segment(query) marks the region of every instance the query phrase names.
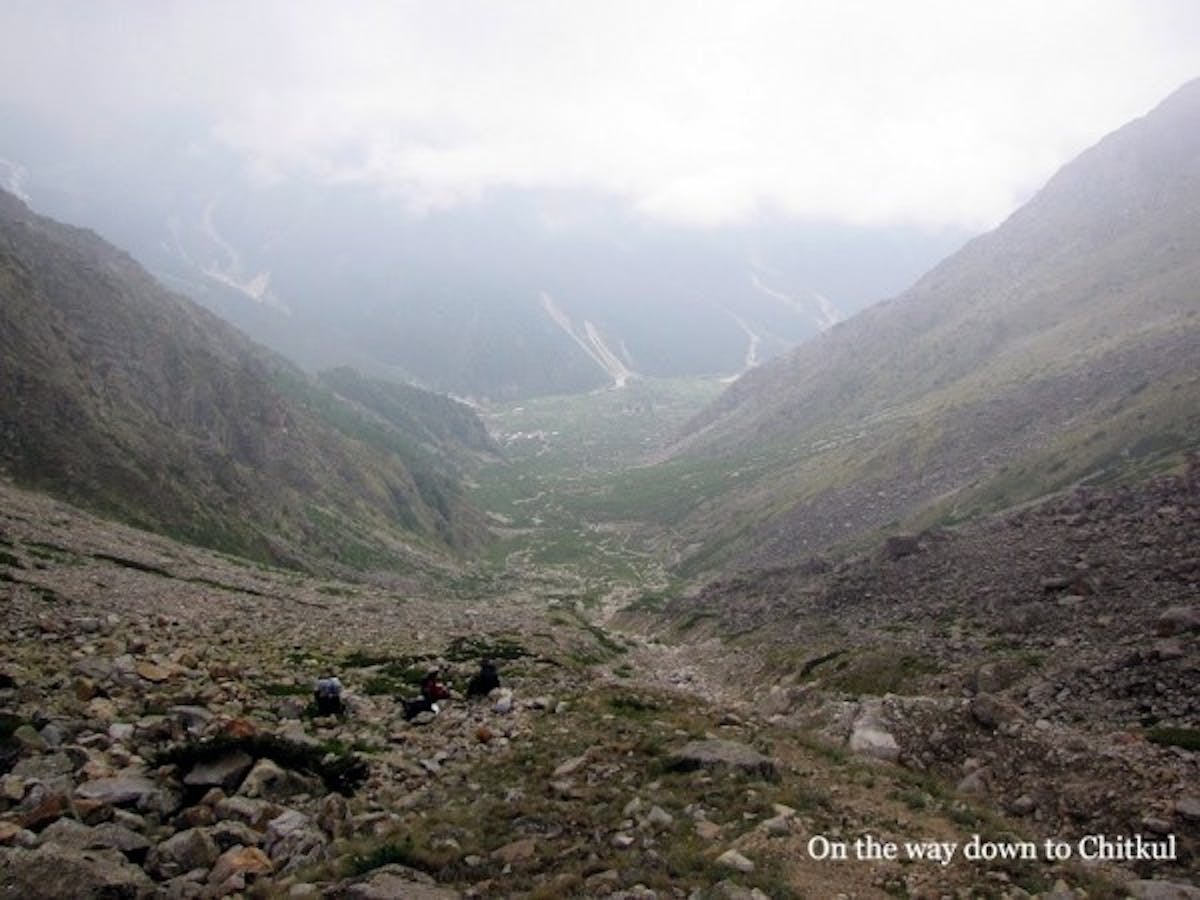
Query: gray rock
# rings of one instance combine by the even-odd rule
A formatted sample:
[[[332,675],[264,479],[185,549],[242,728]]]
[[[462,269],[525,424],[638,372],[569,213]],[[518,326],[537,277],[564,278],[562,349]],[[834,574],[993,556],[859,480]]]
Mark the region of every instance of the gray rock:
[[[988,791],[987,781],[983,770],[977,770],[968,774],[960,780],[956,788],[959,793],[968,796],[981,797],[986,795]]]
[[[971,679],[971,685],[976,693],[995,693],[1011,686],[1019,680],[1026,670],[1027,666],[1014,660],[984,662],[973,673]]]
[[[202,733],[207,725],[213,718],[212,712],[205,707],[190,705],[176,705],[167,710],[170,717],[181,724],[190,734],[197,735]]]
[[[267,824],[266,841],[269,846],[274,844],[295,832],[308,828],[311,823],[310,817],[298,810],[286,809]]]
[[[704,740],[691,742],[671,755],[671,764],[674,769],[681,771],[690,771],[701,768],[712,769],[726,767],[739,769],[768,778],[776,777],[777,771],[775,762],[746,745],[739,742],[724,740]]]
[[[152,845],[144,835],[116,823],[103,823],[92,828],[88,849],[112,848],[121,852],[132,860],[138,862],[145,858]]]
[[[1192,796],[1185,796],[1175,801],[1174,808],[1176,815],[1185,820],[1191,822],[1200,822],[1200,797]]]
[[[1151,833],[1159,835],[1169,835],[1172,831],[1172,826],[1170,822],[1163,818],[1151,815],[1147,816],[1142,819],[1142,825],[1145,830]]]
[[[61,746],[64,740],[64,734],[59,725],[52,722],[45,725],[38,733],[49,748],[56,748]]]
[[[0,848],[0,870],[3,874],[3,896],[28,900],[59,900],[66,897],[79,897],[81,886],[86,886],[90,896],[127,900],[141,900],[155,895],[155,885],[141,869],[133,865],[117,850],[76,850],[49,843],[32,850],[21,848]]]
[[[715,862],[719,865],[728,867],[744,873],[749,873],[753,871],[755,867],[753,862],[736,850],[729,849],[716,858]]]
[[[651,809],[645,818],[645,824],[649,827],[655,830],[663,830],[668,829],[674,824],[674,817],[659,806],[655,805]]]
[[[882,702],[876,698],[862,703],[852,725],[847,747],[854,753],[885,762],[894,763],[900,758],[900,748],[894,737],[886,727]]]
[[[274,839],[269,828],[265,847],[268,855],[280,874],[285,874],[320,863],[330,855],[330,845],[327,837],[314,827],[307,826],[292,830],[280,837]]]
[[[236,796],[223,799],[216,804],[214,811],[218,820],[232,820],[241,822],[261,831],[266,829],[269,822],[278,816],[284,810],[279,805],[269,801]]]
[[[716,900],[770,900],[769,896],[757,888],[749,889],[726,879],[712,887],[711,896]]]
[[[30,780],[46,781],[69,775],[73,772],[75,766],[71,757],[65,751],[29,757],[21,760],[13,767],[12,774]]]
[[[455,890],[437,885],[427,874],[399,865],[393,864],[384,866],[356,879],[341,883],[324,895],[333,900],[460,900],[461,894]]]
[[[1180,883],[1156,880],[1139,880],[1126,883],[1125,888],[1129,895],[1137,900],[1200,900],[1200,888]]]
[[[205,828],[193,828],[178,833],[159,844],[152,852],[146,867],[161,878],[166,879],[197,869],[209,870],[221,854],[220,847]]]
[[[1157,618],[1155,625],[1155,631],[1159,636],[1168,637],[1200,630],[1200,608],[1179,606],[1168,608]]]
[[[234,820],[223,820],[210,827],[210,834],[217,843],[224,851],[237,846],[256,846],[261,843],[264,837],[263,833],[251,827],[246,823]]]
[[[993,730],[997,729],[1011,722],[1024,718],[1024,712],[1015,704],[991,694],[981,693],[971,700],[969,710],[973,719],[984,727]]]
[[[1176,637],[1164,639],[1156,642],[1152,649],[1152,653],[1155,658],[1161,661],[1167,661],[1181,659],[1187,654],[1183,643],[1181,639]]]
[[[170,812],[178,807],[178,798],[165,791],[153,780],[145,775],[127,774],[97,779],[79,784],[74,793],[79,799],[105,803],[114,806],[130,806],[162,812]]]
[[[37,841],[39,845],[53,843],[65,848],[80,850],[87,849],[92,846],[92,828],[73,819],[67,818],[62,818],[52,823],[41,832]]]
[[[264,758],[259,760],[245,777],[238,791],[238,795],[275,801],[280,801],[299,793],[313,793],[318,787],[316,781],[281,767],[271,760]]]
[[[1033,812],[1038,805],[1032,796],[1026,794],[1018,797],[1010,804],[1010,809],[1012,813],[1018,816],[1026,816]]]
[[[552,773],[553,777],[558,778],[566,777],[574,774],[588,764],[590,756],[586,753],[582,755],[568,759],[558,765]]]
[[[185,776],[184,781],[186,785],[199,787],[210,786],[220,787],[227,792],[235,791],[246,774],[254,764],[253,758],[242,750],[211,760],[199,763]]]
[[[760,823],[759,827],[769,835],[777,836],[781,836],[789,834],[791,830],[790,817],[780,815],[767,819]]]

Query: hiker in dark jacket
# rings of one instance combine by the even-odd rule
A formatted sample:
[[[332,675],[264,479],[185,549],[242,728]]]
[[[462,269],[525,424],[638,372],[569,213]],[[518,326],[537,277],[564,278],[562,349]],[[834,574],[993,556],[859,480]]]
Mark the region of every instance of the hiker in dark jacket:
[[[318,680],[314,690],[314,699],[319,716],[342,715],[345,711],[342,695],[343,687],[339,679],[331,672],[328,672]]]
[[[485,697],[493,690],[500,687],[500,682],[496,666],[491,660],[484,659],[481,664],[479,673],[472,677],[468,683],[467,692],[467,697]]]

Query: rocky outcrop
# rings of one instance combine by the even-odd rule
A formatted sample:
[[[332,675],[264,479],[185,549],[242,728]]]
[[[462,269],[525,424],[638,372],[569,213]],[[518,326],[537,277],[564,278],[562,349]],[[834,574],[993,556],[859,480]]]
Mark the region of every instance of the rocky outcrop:
[[[705,740],[691,742],[671,754],[671,766],[681,771],[728,768],[748,772],[768,778],[775,777],[777,773],[775,761],[742,743],[726,740]]]

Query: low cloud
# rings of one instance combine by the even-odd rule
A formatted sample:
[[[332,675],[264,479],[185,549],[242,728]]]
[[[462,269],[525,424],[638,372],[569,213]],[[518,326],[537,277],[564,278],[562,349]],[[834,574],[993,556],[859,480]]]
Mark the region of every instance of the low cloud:
[[[1197,15],[1186,2],[1016,0],[1006,3],[747,2],[449,3],[8,3],[0,11],[0,104],[37,112],[70,131],[79,141],[137,141],[139,121],[185,114],[204,124],[207,137],[235,151],[258,180],[295,178],[369,185],[391,193],[416,212],[473,202],[491,189],[580,188],[619,197],[646,217],[699,226],[734,224],[765,214],[866,224],[907,223],[985,227],[1001,219],[1069,157],[1155,103],[1196,72],[1200,38]]]

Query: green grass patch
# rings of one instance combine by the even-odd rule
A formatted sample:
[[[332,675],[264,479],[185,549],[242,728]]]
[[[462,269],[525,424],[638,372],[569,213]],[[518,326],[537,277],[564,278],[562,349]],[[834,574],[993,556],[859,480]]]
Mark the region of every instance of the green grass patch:
[[[452,662],[470,662],[485,659],[510,661],[533,655],[527,649],[515,640],[505,637],[473,636],[455,638],[442,653],[443,657]]]
[[[918,655],[894,651],[881,650],[867,653],[844,661],[827,682],[829,687],[853,696],[881,696],[888,693],[904,693],[919,677],[939,671],[932,661]]]
[[[1200,729],[1182,727],[1160,726],[1147,730],[1145,739],[1160,746],[1170,746],[1182,748],[1193,752],[1200,751]]]

